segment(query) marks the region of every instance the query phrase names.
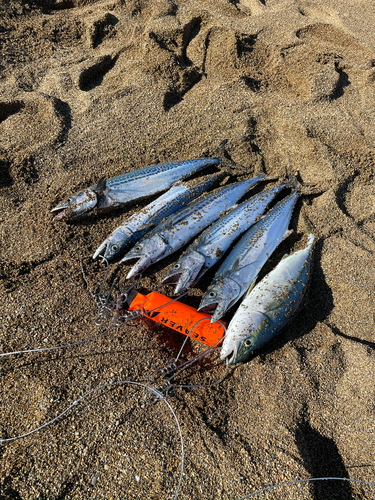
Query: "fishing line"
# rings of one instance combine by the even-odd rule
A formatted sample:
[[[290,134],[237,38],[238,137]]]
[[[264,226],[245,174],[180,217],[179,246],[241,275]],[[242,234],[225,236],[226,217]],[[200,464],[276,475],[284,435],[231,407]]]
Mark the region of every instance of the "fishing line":
[[[107,388],[111,386],[128,385],[140,386],[148,390],[148,393],[152,393],[156,396],[158,400],[162,400],[166,405],[172,414],[176,423],[181,445],[181,470],[178,485],[172,500],[176,500],[180,490],[182,482],[185,464],[185,456],[183,436],[179,421],[175,412],[169,402],[164,398],[163,394],[159,392],[154,388],[144,383],[125,380],[127,381],[110,382],[112,383],[105,384],[91,390],[75,401],[55,418],[39,427],[27,433],[9,438],[0,439],[0,445],[27,437],[47,427],[52,425],[69,411],[86,398],[98,391]]]
[[[88,290],[92,297],[95,303],[98,308],[98,315],[95,321],[95,326],[104,326],[108,320],[109,316],[112,311],[111,307],[106,306],[111,295],[116,282],[117,277],[114,279],[109,292],[107,296],[102,293],[105,284],[109,273],[109,261],[102,256],[100,256],[101,260],[106,263],[106,270],[103,282],[100,289],[98,293],[94,294],[89,286],[88,281],[83,268],[83,264],[81,259],[81,268],[82,274]]]
[[[194,323],[184,341],[179,352],[174,361],[174,363],[176,363],[182,352],[187,341],[196,325],[203,321],[207,320],[211,321],[211,319],[209,318],[201,318]],[[226,326],[220,321],[216,321],[223,326],[224,330],[224,336],[226,331]],[[210,347],[214,347],[220,343],[222,339],[219,340],[219,341],[212,346]]]
[[[18,354],[22,354],[40,352],[45,352],[55,350],[63,349],[80,345],[90,342],[99,338],[104,335],[117,326],[121,326],[115,321],[119,318],[114,317],[109,325],[105,330],[94,336],[80,341],[65,345],[33,349],[10,352],[4,353],[0,353],[0,357],[5,357]],[[90,293],[95,301],[95,295],[91,290],[89,286],[83,269],[82,262],[81,263],[82,273],[87,286]],[[127,320],[121,324],[126,324]],[[128,318],[129,320],[134,318]]]
[[[117,326],[121,326],[125,324],[132,319],[135,319],[139,317],[144,316],[145,312],[139,312],[138,315],[134,315],[134,314],[126,316],[126,315],[113,318],[109,326],[102,332],[92,337],[80,341],[65,345],[25,350],[4,353],[0,353],[0,357],[5,357],[18,354],[22,354],[38,352],[43,352],[62,349],[77,346],[97,339],[109,332],[113,328]],[[180,296],[173,299],[165,305],[167,305],[175,301],[184,295],[185,295],[189,292],[185,292],[184,294]],[[124,319],[124,322],[119,323],[119,319]],[[158,307],[150,311],[151,312],[159,308]],[[131,313],[136,313],[139,311],[134,311]]]
[[[206,320],[210,318],[200,318],[191,328],[177,356],[174,361],[167,362],[167,366],[162,369],[157,370],[150,375],[150,380],[154,380],[154,374],[160,372],[161,375],[166,375],[172,373],[176,370],[180,370],[172,376],[169,380],[170,380],[186,369],[191,365],[208,354],[219,348],[220,347],[214,347],[222,341],[220,340],[215,344],[196,356],[192,359],[188,360],[177,366],[176,364],[188,337],[189,337],[196,324],[203,320]],[[225,330],[225,325],[223,325],[223,326]]]
[[[375,482],[371,482],[362,480],[348,478],[326,477],[321,478],[309,478],[297,480],[281,483],[267,487],[263,489],[256,491],[237,500],[244,500],[253,496],[257,494],[262,493],[269,490],[284,486],[308,482],[332,480],[339,481],[355,482],[357,483],[375,486]]]
[[[150,382],[155,380],[155,373],[159,372],[161,376],[172,374],[163,384],[158,387],[158,391],[162,393],[166,396],[171,392],[177,388],[209,388],[218,385],[222,382],[223,378],[215,382],[208,384],[197,384],[193,385],[183,384],[172,384],[171,381],[177,376],[192,365],[207,355],[221,348],[217,345],[221,343],[222,339],[221,339],[207,349],[190,360],[186,361],[180,365],[177,366],[176,364],[182,352],[187,340],[195,327],[198,323],[204,320],[210,320],[210,318],[201,318],[194,323],[189,332],[179,352],[174,361],[168,362],[166,367],[151,374],[149,378]],[[223,326],[225,335],[226,327],[221,321],[217,321]],[[157,398],[154,397],[153,403],[157,403]],[[145,397],[147,402],[148,393]]]
[[[0,357],[4,357],[19,354],[39,352],[44,352],[48,351],[62,349],[77,346],[95,340],[100,337],[107,333],[113,328],[118,325],[116,325],[113,320],[107,329],[95,336],[88,339],[65,345],[59,346],[50,347],[34,349],[17,351],[4,353],[0,353]]]

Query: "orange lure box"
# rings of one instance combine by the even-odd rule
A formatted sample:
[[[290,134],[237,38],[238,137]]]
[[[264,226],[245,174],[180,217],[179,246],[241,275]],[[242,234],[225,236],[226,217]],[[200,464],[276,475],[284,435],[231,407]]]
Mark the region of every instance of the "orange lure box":
[[[223,337],[225,333],[225,328],[221,322],[210,323],[211,318],[210,314],[198,312],[195,308],[177,301],[157,292],[152,292],[146,295],[141,294],[135,290],[131,290],[128,295],[126,302],[130,311],[141,310],[149,318],[159,323],[183,334],[188,335],[192,338],[210,346],[217,344]]]

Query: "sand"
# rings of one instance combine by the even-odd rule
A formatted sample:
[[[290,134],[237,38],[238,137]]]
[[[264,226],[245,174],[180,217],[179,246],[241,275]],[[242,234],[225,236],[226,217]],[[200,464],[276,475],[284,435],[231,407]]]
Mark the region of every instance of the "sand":
[[[81,261],[92,289],[98,291],[105,267],[91,259],[94,250],[138,205],[103,216],[71,223],[53,222],[50,210],[68,196],[99,181],[154,163],[215,155],[221,143],[227,139],[225,156],[244,168],[230,172],[234,181],[262,171],[277,178],[296,172],[304,188],[290,226],[295,232],[275,251],[273,266],[285,253],[303,247],[307,240],[303,210],[315,228],[316,238],[310,287],[301,310],[278,336],[248,362],[228,371],[215,354],[178,378],[186,384],[222,381],[213,387],[177,390],[167,398],[180,422],[185,445],[185,467],[179,499],[235,499],[280,482],[311,477],[331,476],[374,481],[375,417],[374,263],[375,237],[374,147],[375,135],[375,10],[372,0],[214,0],[210,1],[174,0],[4,0],[0,7],[0,254],[1,352],[62,345],[89,338],[105,330],[95,326],[97,309],[82,276]],[[175,494],[181,469],[180,442],[174,419],[164,402],[145,406],[143,387],[122,385],[100,390],[84,400],[53,425],[29,437],[1,445],[0,498],[171,498]],[[102,385],[125,380],[144,382],[178,353],[183,337],[141,320],[111,330],[94,341],[66,350],[1,358],[1,403],[0,436],[4,439],[26,433],[49,421],[87,392]],[[254,498],[375,499],[375,487],[351,482],[322,482],[289,486],[260,494]],[[157,287],[179,254],[150,268],[141,284],[151,291]],[[196,307],[212,277],[212,272],[183,300]],[[120,278],[115,291],[123,289],[128,266],[112,265],[111,276]],[[201,351],[201,347],[189,341],[183,360]]]

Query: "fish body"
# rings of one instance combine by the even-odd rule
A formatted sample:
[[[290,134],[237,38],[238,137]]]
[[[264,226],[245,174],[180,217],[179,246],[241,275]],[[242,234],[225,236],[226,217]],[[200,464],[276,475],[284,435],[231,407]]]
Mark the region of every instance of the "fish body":
[[[218,173],[208,178],[198,182],[194,181],[188,182],[178,182],[165,193],[148,205],[127,219],[123,224],[113,231],[111,235],[99,246],[93,256],[94,259],[104,251],[104,258],[110,260],[120,255],[128,248],[133,245],[139,240],[151,229],[161,222],[162,220],[186,205],[195,198],[199,196],[224,177],[224,173]]]
[[[202,300],[198,310],[204,312],[214,311],[211,322],[215,322],[223,316],[227,310],[235,304],[254,283],[262,267],[281,241],[289,234],[288,227],[294,207],[299,195],[298,191],[295,191],[279,202],[243,235],[218,270],[212,282]]]
[[[185,289],[193,286],[207,270],[220,260],[223,255],[237,238],[241,234],[248,229],[265,210],[267,206],[278,193],[289,184],[283,183],[260,193],[247,200],[231,210],[223,217],[210,226],[192,243],[174,266],[166,278],[164,279],[163,284],[177,284],[175,293],[179,293]]]
[[[60,205],[54,208],[51,212],[59,212],[54,220],[70,219],[99,214],[122,206],[130,202],[141,199],[166,190],[178,181],[190,176],[206,167],[219,164],[222,160],[214,158],[202,158],[192,160],[180,161],[148,166],[107,180],[103,178],[97,184],[70,197]]]
[[[249,190],[257,183],[266,177],[262,174],[251,179],[217,189],[191,202],[185,207],[173,214],[151,231],[134,246],[131,251],[126,254],[122,261],[127,261],[137,259],[137,261],[126,277],[129,278],[141,273],[152,264],[171,254],[180,248],[193,238],[210,224],[219,218],[221,214],[227,210],[232,206]]]
[[[243,301],[228,326],[223,343],[220,356],[222,360],[227,360],[227,364],[235,364],[248,358],[252,352],[261,347],[275,336],[296,312],[303,298],[309,278],[311,264],[312,248],[314,237],[310,235],[308,245],[303,249],[283,258],[273,271],[268,274],[263,280],[256,285]]]

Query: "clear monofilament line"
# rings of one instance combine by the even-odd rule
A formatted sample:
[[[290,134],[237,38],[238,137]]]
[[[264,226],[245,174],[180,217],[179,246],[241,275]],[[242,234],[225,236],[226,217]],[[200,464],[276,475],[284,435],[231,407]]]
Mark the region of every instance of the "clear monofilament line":
[[[86,398],[98,391],[112,386],[129,385],[139,386],[144,388],[155,395],[158,399],[164,402],[172,414],[176,423],[181,445],[181,470],[178,485],[172,500],[176,500],[180,490],[183,478],[185,458],[184,453],[184,444],[182,432],[177,416],[175,412],[168,401],[164,398],[163,394],[159,392],[154,388],[146,384],[139,382],[124,380],[126,381],[118,381],[105,384],[91,390],[75,401],[56,417],[37,428],[24,434],[10,438],[0,439],[0,445],[6,443],[25,438],[47,427],[52,425],[69,411]]]
[[[86,343],[90,342],[99,338],[107,333],[117,325],[113,321],[107,329],[97,335],[84,340],[69,344],[65,345],[42,348],[33,349],[17,351],[4,353],[0,353],[0,357],[5,357],[18,354],[22,354],[38,352],[45,352],[55,350],[64,349],[77,346]]]
[[[203,321],[210,321],[210,318],[201,318],[194,323],[184,341],[180,349],[179,353],[178,353],[174,362],[175,363],[177,362],[183,350],[188,339],[192,333],[196,325]],[[225,331],[226,329],[226,328],[224,324],[220,321],[218,321],[224,328]],[[217,343],[210,347],[213,347],[217,345],[221,342],[221,338]]]
[[[276,485],[272,485],[260,490],[254,492],[237,500],[245,500],[254,496],[258,494],[263,493],[270,490],[285,486],[302,483],[318,481],[325,481],[329,480],[342,481],[352,482],[369,485],[375,486],[375,482],[371,482],[362,480],[348,478],[330,477],[325,477],[321,478],[308,478],[280,483]]]
[[[202,353],[199,354],[192,359],[185,362],[178,366],[175,365],[177,361],[182,352],[182,350],[186,342],[186,338],[183,345],[178,354],[176,358],[171,364],[174,365],[174,369],[170,370],[171,376],[167,379],[166,383],[169,387],[174,389],[178,387],[181,388],[205,388],[214,386],[219,384],[223,380],[221,379],[214,383],[204,385],[196,384],[198,385],[175,384],[171,384],[171,380],[172,380],[181,373],[195,363],[207,355],[212,353],[221,348],[217,345],[221,343],[222,339],[218,340],[213,346],[211,346]],[[202,318],[195,322],[191,328],[187,337],[188,339],[195,326],[200,322],[204,320],[209,320],[209,318]],[[223,327],[226,332],[226,326],[220,321],[218,321]]]

